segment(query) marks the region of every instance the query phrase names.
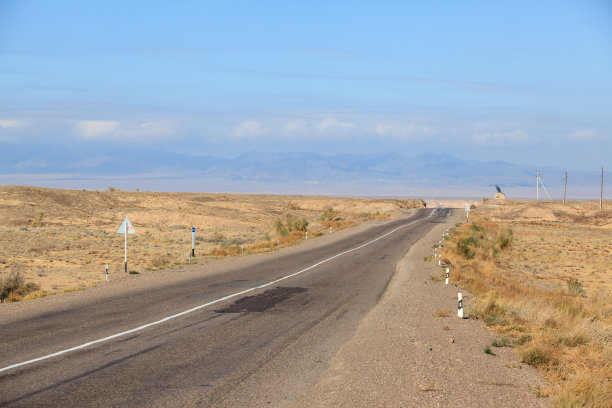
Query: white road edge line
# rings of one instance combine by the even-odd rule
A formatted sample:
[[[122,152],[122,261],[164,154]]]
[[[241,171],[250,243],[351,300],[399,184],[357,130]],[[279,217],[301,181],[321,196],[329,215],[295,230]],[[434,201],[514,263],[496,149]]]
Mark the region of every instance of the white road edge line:
[[[358,250],[371,244],[401,229],[420,221],[423,221],[431,217],[435,213],[435,208],[427,217],[410,222],[394,229],[366,243],[354,248],[345,251],[319,262],[299,271],[262,285],[243,290],[195,307],[150,323],[128,330],[66,349],[40,357],[23,362],[0,368],[0,373],[15,368],[37,362],[91,346],[95,344],[100,343],[129,334],[154,326],[215,304],[247,293],[257,289],[264,288],[298,275],[315,268],[323,264],[348,253]]]

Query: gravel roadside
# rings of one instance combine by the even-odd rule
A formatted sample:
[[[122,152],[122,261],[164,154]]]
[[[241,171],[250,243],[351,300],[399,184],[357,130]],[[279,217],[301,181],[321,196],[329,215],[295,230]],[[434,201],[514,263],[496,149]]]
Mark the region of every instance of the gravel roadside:
[[[486,354],[484,350],[494,340],[494,335],[485,328],[483,322],[473,319],[458,319],[457,314],[457,292],[462,292],[466,305],[470,300],[470,295],[453,284],[445,285],[444,281],[432,281],[431,276],[441,276],[441,269],[432,262],[425,262],[424,258],[432,253],[432,247],[447,229],[460,220],[461,211],[456,210],[448,221],[437,226],[423,239],[414,245],[398,265],[394,276],[381,300],[360,323],[353,337],[341,347],[317,383],[296,406],[414,406],[425,407],[466,406],[533,407],[550,407],[549,399],[536,397],[538,387],[543,388],[545,381],[533,368],[520,363],[511,348],[490,348],[496,355]],[[451,314],[447,317],[434,317],[445,311]]]

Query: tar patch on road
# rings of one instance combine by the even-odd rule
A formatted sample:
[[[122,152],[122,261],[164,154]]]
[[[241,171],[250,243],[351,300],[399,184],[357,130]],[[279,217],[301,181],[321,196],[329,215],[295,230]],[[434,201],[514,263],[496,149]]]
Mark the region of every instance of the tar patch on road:
[[[307,288],[293,287],[278,287],[266,290],[267,291],[255,296],[249,296],[242,298],[225,308],[214,311],[220,313],[232,313],[255,312],[263,312],[288,299],[297,294],[307,291]]]
[[[436,208],[434,211],[434,215],[440,217],[449,217],[451,214],[452,216],[452,209],[448,208]]]

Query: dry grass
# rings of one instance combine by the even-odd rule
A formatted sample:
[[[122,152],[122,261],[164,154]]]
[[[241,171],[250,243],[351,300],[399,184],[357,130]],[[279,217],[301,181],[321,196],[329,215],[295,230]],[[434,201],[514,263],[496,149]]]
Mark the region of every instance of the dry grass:
[[[550,387],[542,391],[542,395],[550,395],[558,407],[574,406],[609,407],[612,393],[612,300],[610,296],[612,283],[608,265],[612,248],[612,236],[610,232],[611,211],[600,213],[588,203],[573,204],[567,208],[560,208],[558,203],[507,202],[502,205],[481,206],[469,216],[473,222],[456,228],[442,253],[444,260],[454,266],[454,280],[476,295],[469,305],[469,313],[483,320],[490,329],[502,335],[491,344],[497,347],[515,347],[522,362],[533,366],[541,371],[550,383]]]
[[[124,236],[115,233],[125,215],[129,217],[137,233],[128,237],[128,268],[142,274],[165,268],[174,268],[187,263],[191,249],[191,227],[196,227],[196,258],[191,262],[205,262],[218,257],[241,255],[243,245],[246,253],[276,250],[279,238],[281,247],[294,244],[304,239],[307,229],[309,239],[328,233],[330,225],[336,231],[363,222],[362,213],[380,214],[390,218],[403,208],[417,208],[425,205],[421,200],[362,199],[322,197],[220,194],[131,192],[110,189],[106,191],[75,191],[16,186],[0,186],[0,275],[7,276],[11,268],[20,268],[25,283],[37,283],[41,288],[28,294],[12,296],[15,300],[43,296],[67,289],[93,285],[105,280],[105,264],[109,265],[111,280],[126,278],[123,262]],[[288,232],[283,236],[278,235],[274,224],[280,219]]]
[[[424,385],[421,385],[417,387],[420,391],[428,392],[433,391],[437,391],[438,389],[435,383],[435,382],[432,381]]]
[[[435,317],[447,317],[451,316],[453,312],[452,310],[444,309],[440,309],[432,311],[432,316]]]

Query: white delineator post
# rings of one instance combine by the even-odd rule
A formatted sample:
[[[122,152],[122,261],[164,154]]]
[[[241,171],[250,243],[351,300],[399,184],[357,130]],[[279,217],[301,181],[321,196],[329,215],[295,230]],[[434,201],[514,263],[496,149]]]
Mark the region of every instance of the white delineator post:
[[[332,227],[330,227],[329,232],[330,236],[332,233]]]
[[[308,240],[308,231],[306,231],[305,235],[305,239]]]
[[[463,308],[463,304],[462,293],[458,293],[458,316],[459,318],[463,318],[464,317]]]
[[[438,264],[440,267],[441,263],[441,255],[438,259]]]
[[[192,227],[192,249],[191,256],[195,257],[195,232],[196,228],[194,227]]]
[[[446,271],[446,285],[450,284],[449,283],[449,269],[447,266]]]
[[[110,280],[109,279],[108,264],[106,264],[106,281]]]

